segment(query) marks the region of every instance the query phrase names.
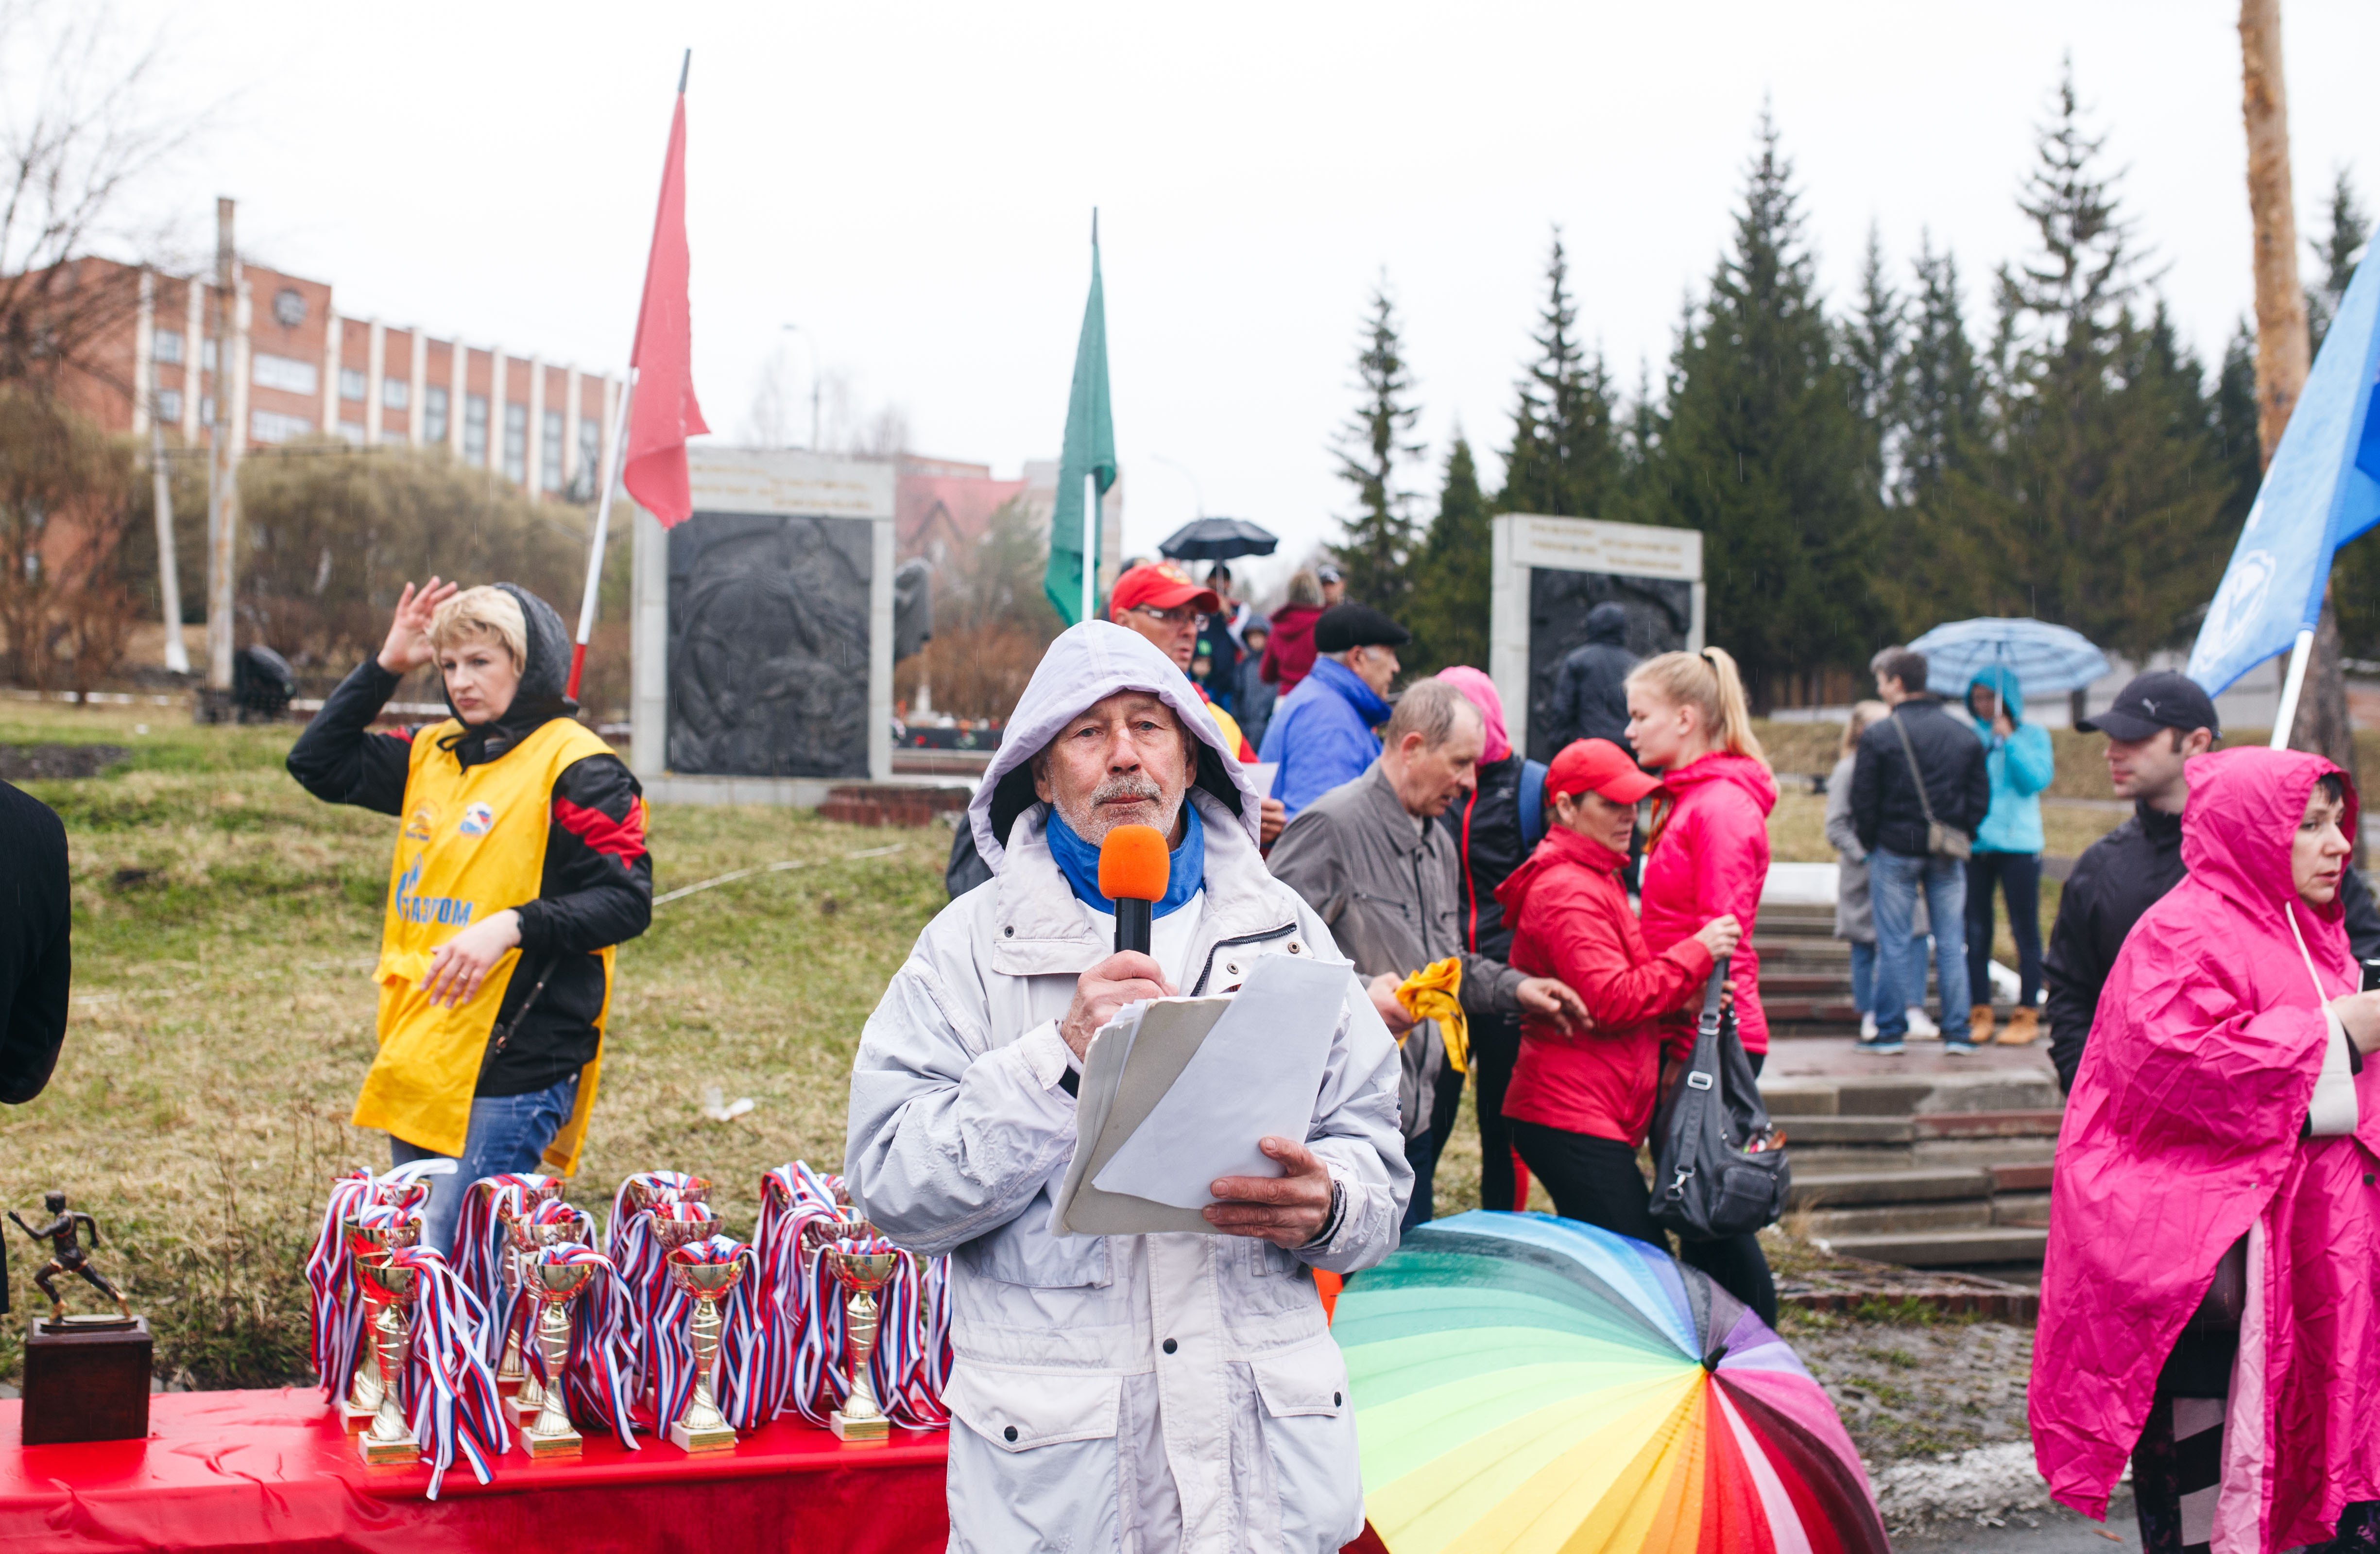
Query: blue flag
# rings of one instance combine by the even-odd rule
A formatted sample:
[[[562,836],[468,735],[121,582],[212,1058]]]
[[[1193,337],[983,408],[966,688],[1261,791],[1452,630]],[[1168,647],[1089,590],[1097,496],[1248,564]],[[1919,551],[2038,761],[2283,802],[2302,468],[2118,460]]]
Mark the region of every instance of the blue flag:
[[[2375,375],[2380,373],[2380,266],[2370,255],[2360,264],[2294,408],[2191,654],[2185,672],[2211,695],[2221,692],[2252,668],[2291,649],[2299,634],[2316,625],[2335,550],[2380,522],[2380,419],[2373,415]]]

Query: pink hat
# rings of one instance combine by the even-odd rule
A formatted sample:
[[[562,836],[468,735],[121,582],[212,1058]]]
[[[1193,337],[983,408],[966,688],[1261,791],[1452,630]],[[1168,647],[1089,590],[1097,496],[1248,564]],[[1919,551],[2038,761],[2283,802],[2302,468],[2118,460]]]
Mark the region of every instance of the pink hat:
[[[1487,733],[1481,760],[1489,763],[1502,760],[1512,754],[1512,747],[1508,735],[1500,698],[1492,680],[1484,672],[1465,665],[1442,670],[1437,677],[1455,686],[1481,713]]]

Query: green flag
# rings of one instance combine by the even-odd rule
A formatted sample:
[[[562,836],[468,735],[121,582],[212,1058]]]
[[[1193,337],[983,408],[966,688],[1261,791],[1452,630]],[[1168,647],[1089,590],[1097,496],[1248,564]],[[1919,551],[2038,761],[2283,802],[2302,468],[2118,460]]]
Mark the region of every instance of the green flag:
[[[1052,523],[1045,592],[1062,621],[1071,625],[1081,620],[1086,565],[1096,576],[1099,540],[1095,522],[1086,556],[1087,477],[1095,476],[1102,497],[1114,484],[1117,475],[1107,360],[1103,300],[1095,212],[1092,237],[1093,272],[1075,364]]]

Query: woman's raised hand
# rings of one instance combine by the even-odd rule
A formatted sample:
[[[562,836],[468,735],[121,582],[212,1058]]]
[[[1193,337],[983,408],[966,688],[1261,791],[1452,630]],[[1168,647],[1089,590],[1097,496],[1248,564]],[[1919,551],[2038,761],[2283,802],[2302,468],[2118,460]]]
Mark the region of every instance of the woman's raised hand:
[[[378,660],[382,669],[401,676],[429,662],[434,654],[426,631],[435,609],[458,591],[458,584],[442,582],[434,574],[419,590],[408,581],[404,588]]]
[[[2334,999],[2327,1007],[2338,1015],[2350,1039],[2361,1053],[2369,1055],[2380,1049],[2380,991],[2366,991]]]
[[[1728,914],[1707,923],[1694,935],[1716,961],[1730,956],[1742,939],[1742,929],[1737,918]]]

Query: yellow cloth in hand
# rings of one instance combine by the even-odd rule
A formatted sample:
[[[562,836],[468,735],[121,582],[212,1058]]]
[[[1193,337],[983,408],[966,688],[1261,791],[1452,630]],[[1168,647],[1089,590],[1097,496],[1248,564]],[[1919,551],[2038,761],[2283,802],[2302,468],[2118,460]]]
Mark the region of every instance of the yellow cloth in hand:
[[[1435,1020],[1439,1025],[1450,1066],[1458,1074],[1467,1074],[1467,1025],[1459,999],[1463,972],[1459,957],[1449,956],[1412,973],[1394,991],[1398,1002],[1415,1020]]]

